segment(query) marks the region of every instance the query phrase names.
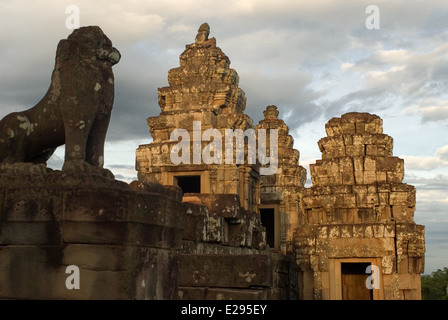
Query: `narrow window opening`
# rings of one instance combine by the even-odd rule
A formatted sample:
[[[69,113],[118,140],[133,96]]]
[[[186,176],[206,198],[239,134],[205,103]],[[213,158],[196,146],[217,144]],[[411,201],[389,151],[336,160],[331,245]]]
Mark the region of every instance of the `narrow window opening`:
[[[177,181],[177,185],[181,188],[184,194],[187,193],[200,193],[201,191],[201,180],[199,175],[197,176],[179,176],[175,177]]]
[[[260,209],[260,213],[261,223],[266,229],[266,241],[268,245],[272,248],[275,248],[275,214],[274,216],[275,210],[272,208],[266,208],[264,209]]]

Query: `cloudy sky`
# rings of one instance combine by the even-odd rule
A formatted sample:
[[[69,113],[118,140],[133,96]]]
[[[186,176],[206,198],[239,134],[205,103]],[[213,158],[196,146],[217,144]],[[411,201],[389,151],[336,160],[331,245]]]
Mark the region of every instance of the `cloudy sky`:
[[[34,0],[0,0],[0,118],[13,111],[24,110],[36,104],[48,90],[57,43],[72,33],[66,22],[72,22],[73,11],[66,12],[67,6],[78,6],[80,26],[99,25],[122,54],[122,60],[114,68],[116,83],[116,98],[105,149],[105,166],[111,169],[119,180],[129,181],[135,179],[135,148],[151,141],[145,119],[160,113],[157,101],[157,88],[167,86],[167,71],[179,65],[179,56],[188,44],[193,43],[199,26],[208,21],[218,45],[231,60],[231,66],[240,75],[240,86],[248,97],[246,111],[258,124],[266,105],[277,105],[295,140],[295,148],[301,152],[300,163],[306,167],[321,157],[316,141],[325,136],[325,124],[330,118],[354,111],[374,113],[383,118],[384,132],[394,138],[394,155],[405,159],[405,182],[417,187],[417,205],[415,221],[426,226],[426,274],[448,265],[448,50],[448,2],[444,0],[368,0],[320,0],[314,1],[284,0],[229,0],[225,1],[199,0],[94,1]],[[48,164],[59,169],[63,159],[63,148],[59,148]],[[371,20],[373,12],[365,10],[371,4],[379,9],[379,20]],[[378,28],[366,28],[368,24],[379,23]]]

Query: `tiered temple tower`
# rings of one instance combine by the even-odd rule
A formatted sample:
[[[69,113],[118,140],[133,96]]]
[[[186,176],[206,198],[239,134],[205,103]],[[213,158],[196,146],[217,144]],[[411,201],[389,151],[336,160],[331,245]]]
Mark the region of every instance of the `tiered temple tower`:
[[[303,190],[302,197],[303,212],[295,236],[296,256],[301,275],[302,299],[421,299],[420,275],[424,267],[424,227],[415,224],[413,217],[415,206],[415,187],[402,183],[404,172],[404,164],[402,159],[392,156],[393,139],[382,132],[382,120],[378,116],[365,113],[348,113],[327,122],[326,127],[327,136],[318,142],[323,157],[310,167],[313,186]],[[369,273],[374,284],[370,291],[366,281]]]
[[[269,233],[279,232],[281,225],[263,227],[259,214],[261,177],[265,174],[276,176],[279,171],[278,165],[284,166],[284,160],[271,159],[270,148],[283,151],[293,146],[285,123],[271,117],[271,106],[265,114],[266,118],[255,128],[251,118],[244,113],[246,102],[245,94],[238,86],[239,79],[236,71],[230,68],[230,60],[216,45],[216,40],[209,37],[209,26],[205,22],[199,29],[194,43],[186,46],[185,50],[180,56],[180,67],[169,70],[168,77],[169,86],[158,90],[161,115],[148,118],[147,122],[153,139],[151,143],[139,146],[136,153],[136,167],[140,181],[180,187],[183,192],[183,204],[186,208],[185,227],[183,234],[182,254],[179,264],[179,298],[184,299],[230,298],[235,299],[272,298],[296,298],[297,286],[295,262],[292,255],[287,256],[270,250],[266,245],[266,236],[281,239],[287,237]],[[260,154],[258,129],[262,130],[267,142],[264,148],[264,161],[259,161]],[[270,142],[270,128],[278,130],[279,144]],[[297,159],[299,153],[292,152],[293,160]],[[283,219],[285,224],[289,224],[289,219]]]
[[[293,138],[289,133],[289,128],[282,119],[278,118],[279,112],[276,106],[271,105],[267,107],[263,113],[265,118],[256,126],[257,132],[261,129],[266,130],[267,136],[266,140],[267,150],[271,150],[271,134],[273,130],[277,130],[277,161],[278,168],[274,174],[260,176],[261,183],[260,202],[260,214],[263,224],[267,229],[267,240],[271,247],[285,253],[290,253],[292,249],[291,245],[294,231],[297,227],[300,207],[299,204],[300,199],[299,194],[305,184],[306,178],[306,169],[299,165],[299,151],[293,148],[294,142]]]
[[[186,46],[186,50],[180,56],[180,67],[169,70],[168,79],[170,86],[158,89],[161,112],[159,116],[151,117],[147,120],[153,140],[150,144],[140,146],[137,151],[136,164],[139,180],[146,182],[158,182],[164,185],[179,185],[184,192],[184,201],[206,202],[203,195],[209,194],[220,195],[237,195],[242,209],[259,213],[266,231],[269,246],[281,252],[291,251],[293,230],[297,227],[299,214],[299,191],[304,185],[306,177],[306,170],[298,164],[300,152],[293,148],[294,141],[285,122],[278,118],[279,111],[276,106],[268,106],[264,112],[264,117],[255,128],[252,119],[244,113],[246,102],[245,94],[238,86],[238,76],[235,70],[230,68],[230,59],[217,47],[215,38],[209,39],[209,26],[205,23],[199,28],[195,43]],[[260,163],[260,152],[262,148],[267,160]],[[261,137],[265,140],[265,145],[260,149]],[[183,142],[188,139],[183,148],[178,146]],[[173,161],[173,155],[182,161]],[[269,152],[275,150],[275,157]],[[177,136],[172,134],[181,131]],[[275,137],[270,135],[275,131]]]
[[[224,194],[235,194],[239,196],[241,204],[246,210],[256,210],[259,195],[258,170],[254,163],[237,163],[237,144],[233,138],[233,154],[228,156],[224,150],[226,141],[226,129],[235,132],[239,129],[244,132],[248,129],[253,129],[252,119],[243,112],[246,105],[245,93],[238,87],[239,77],[235,70],[230,68],[230,60],[216,44],[215,38],[209,38],[209,25],[205,23],[199,28],[195,43],[186,46],[185,50],[180,56],[180,67],[169,70],[168,77],[169,86],[158,89],[160,115],[147,120],[153,143],[138,147],[136,165],[139,181],[159,182],[165,185],[179,185],[185,193]],[[171,139],[173,132],[179,132],[179,128],[190,141],[183,152],[189,151],[189,156],[180,151],[175,154],[187,160],[180,163],[172,163],[171,151],[180,141]]]

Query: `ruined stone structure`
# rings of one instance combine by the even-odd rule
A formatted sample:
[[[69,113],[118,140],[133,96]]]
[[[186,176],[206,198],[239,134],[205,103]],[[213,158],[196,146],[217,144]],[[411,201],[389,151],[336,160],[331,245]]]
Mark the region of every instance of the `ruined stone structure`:
[[[302,208],[294,243],[301,279],[302,297],[303,299],[421,299],[420,276],[424,267],[424,227],[414,223],[413,218],[415,207],[415,187],[402,183],[404,172],[403,160],[392,155],[393,139],[382,132],[382,120],[378,116],[365,113],[348,113],[327,122],[326,127],[327,137],[321,139],[318,144],[323,157],[310,167],[313,186],[302,190],[301,199]],[[364,284],[368,265],[372,270],[373,290],[368,290]]]
[[[199,30],[195,43],[186,46],[186,50],[180,55],[180,67],[169,70],[168,79],[170,86],[158,89],[161,112],[159,116],[148,118],[148,123],[153,140],[152,144],[140,146],[137,152],[137,164],[138,178],[142,181],[159,182],[165,185],[184,185],[197,179],[196,183],[189,183],[190,187],[186,192],[221,194],[235,194],[239,196],[243,208],[253,211],[259,193],[258,178],[258,171],[253,164],[244,163],[238,166],[236,162],[236,152],[228,158],[218,147],[213,151],[206,149],[210,143],[211,135],[215,136],[220,135],[224,144],[225,129],[244,130],[253,128],[252,119],[243,113],[246,103],[245,93],[238,87],[239,78],[236,71],[230,68],[230,59],[217,47],[215,38],[208,39],[208,25],[204,23]],[[188,132],[187,138],[192,142],[188,146],[190,154],[183,163],[175,164],[170,159],[172,148],[179,142],[171,140],[171,134],[177,129],[182,129]],[[204,153],[212,154],[212,163],[204,163]],[[234,147],[236,151],[237,146],[235,142]]]
[[[382,120],[375,115],[354,113],[330,120],[326,126],[328,137],[321,139],[319,146],[322,152],[322,160],[311,166],[312,188],[304,188],[306,172],[299,164],[299,151],[293,148],[293,139],[286,124],[278,117],[277,106],[268,106],[264,112],[265,117],[255,128],[257,132],[262,128],[268,132],[266,140],[266,156],[273,151],[269,136],[274,128],[278,135],[274,151],[278,152],[277,170],[268,175],[260,175],[261,163],[249,164],[247,160],[250,153],[245,145],[245,162],[235,166],[235,157],[228,162],[224,161],[226,154],[218,151],[217,163],[194,162],[194,144],[200,145],[199,153],[212,145],[209,138],[200,140],[205,129],[216,129],[214,134],[224,136],[226,129],[253,129],[251,118],[243,113],[245,104],[244,93],[238,87],[237,73],[229,67],[230,61],[216,45],[215,39],[208,39],[209,31],[207,24],[200,26],[195,44],[188,45],[180,57],[180,67],[169,71],[169,87],[159,89],[159,104],[162,110],[160,116],[147,118],[153,142],[148,145],[141,145],[137,151],[137,167],[140,181],[160,182],[165,185],[179,185],[185,192],[184,201],[205,205],[204,210],[215,213],[202,223],[209,232],[223,225],[221,238],[215,236],[221,232],[213,232],[214,236],[184,245],[184,253],[195,252],[196,256],[185,255],[182,259],[190,261],[185,266],[193,274],[199,273],[201,263],[218,258],[199,256],[210,249],[210,240],[237,247],[251,247],[242,241],[228,241],[238,234],[240,239],[266,231],[268,247],[295,258],[300,277],[298,286],[300,299],[420,299],[420,275],[423,271],[424,259],[424,227],[414,224],[415,188],[402,183],[404,167],[403,160],[392,156],[393,139],[382,133]],[[188,163],[172,164],[169,151],[178,143],[178,136],[173,138],[170,133],[179,128],[186,129],[191,140]],[[248,233],[241,238],[242,228],[249,221],[253,221]],[[373,278],[371,291],[365,283],[369,269]],[[195,136],[193,121],[200,121],[201,134]],[[201,286],[215,286],[211,276]],[[236,220],[235,209],[247,213]],[[213,145],[214,156],[221,145]],[[262,138],[257,134],[257,145]],[[189,286],[193,284],[180,278]],[[199,298],[208,297],[202,293]]]
[[[278,249],[282,252],[292,253],[292,249],[291,245],[294,231],[298,226],[300,191],[305,186],[306,172],[305,168],[299,165],[299,151],[293,148],[294,141],[291,135],[289,135],[289,128],[278,116],[279,112],[276,106],[268,106],[264,112],[264,119],[260,121],[256,128],[259,129],[266,129],[268,136],[273,129],[278,130],[278,139],[275,147],[278,147],[278,170],[273,174],[260,176],[261,185],[260,190],[260,202],[259,209],[262,221],[267,228],[271,227],[274,230],[268,230],[267,236],[271,243],[271,247]],[[267,150],[270,150],[271,144],[270,136],[266,139],[267,145]],[[272,241],[269,237],[273,237]]]
[[[169,87],[159,89],[159,103],[162,111],[159,116],[147,118],[153,142],[148,145],[141,145],[137,151],[137,167],[140,181],[160,182],[165,185],[179,185],[185,192],[184,201],[205,205],[204,210],[216,213],[201,224],[208,226],[209,232],[223,225],[221,238],[214,236],[184,245],[185,252],[205,253],[210,248],[210,240],[236,247],[249,247],[249,243],[228,240],[238,234],[241,240],[242,221],[252,221],[252,235],[265,231],[268,247],[296,259],[299,276],[299,295],[301,299],[420,299],[420,275],[423,271],[424,239],[424,228],[414,224],[415,188],[402,183],[404,168],[403,160],[392,156],[393,139],[382,132],[382,120],[375,115],[354,113],[330,120],[326,126],[328,137],[321,139],[319,146],[322,152],[322,160],[311,166],[312,188],[304,188],[306,171],[299,163],[299,151],[293,148],[293,139],[285,122],[278,118],[277,106],[268,106],[264,112],[264,119],[255,126],[258,146],[261,140],[259,129],[266,129],[266,156],[273,151],[270,136],[275,128],[278,136],[274,147],[278,155],[277,168],[272,174],[260,175],[261,163],[249,164],[247,160],[250,153],[245,145],[245,162],[239,165],[223,160],[228,154],[218,151],[217,163],[194,162],[194,143],[202,147],[195,150],[200,153],[212,145],[208,135],[204,144],[203,130],[216,129],[212,136],[224,136],[226,129],[253,129],[251,118],[243,113],[245,104],[244,93],[238,88],[237,73],[229,67],[230,61],[216,45],[215,39],[208,39],[209,30],[205,23],[199,30],[194,44],[188,45],[180,57],[180,67],[169,71]],[[191,140],[188,163],[172,164],[169,151],[180,141],[170,133],[179,128],[186,129]],[[200,255],[192,256],[185,255],[187,269],[197,274],[204,257]],[[365,283],[370,269],[374,290],[369,290]],[[194,121],[200,124],[201,134],[194,136]],[[246,212],[246,216],[235,219],[235,209]],[[221,145],[213,145],[214,156]],[[216,222],[216,218],[224,218],[223,222]],[[203,282],[202,286],[214,286]]]
[[[318,142],[323,158],[310,166],[313,186],[305,189],[306,170],[299,164],[299,151],[294,148],[294,141],[276,106],[266,106],[263,119],[256,126],[244,112],[246,101],[244,93],[238,86],[238,75],[230,66],[230,59],[218,48],[207,23],[199,28],[194,44],[187,45],[180,57],[180,66],[168,71],[168,86],[158,90],[161,113],[147,120],[153,142],[138,147],[136,154],[137,181],[128,184],[116,180],[97,164],[86,161],[65,167],[62,171],[52,170],[33,158],[0,162],[0,299],[256,299],[420,299],[420,276],[424,267],[424,227],[414,223],[415,187],[403,183],[404,161],[392,155],[393,139],[382,132],[382,120],[378,116],[365,113],[347,113],[326,123],[327,136]],[[89,84],[97,78],[93,71],[76,81]],[[101,89],[95,85],[85,98],[96,97]],[[10,115],[3,128],[11,137]],[[79,288],[69,270],[78,270]],[[93,128],[97,125],[105,132],[104,123],[91,119]],[[69,130],[82,130],[86,127],[78,123]],[[92,149],[88,155],[96,157]]]
[[[169,186],[179,186],[184,192],[183,201],[187,207],[186,224],[179,275],[179,298],[184,299],[210,299],[221,298],[234,299],[289,298],[296,297],[297,292],[296,273],[292,257],[273,253],[266,249],[265,230],[262,226],[257,212],[260,201],[260,164],[255,161],[248,161],[250,140],[256,144],[256,136],[252,120],[249,116],[243,113],[246,103],[245,93],[238,87],[238,75],[230,66],[230,59],[217,47],[215,38],[208,39],[209,29],[208,24],[204,24],[199,28],[195,43],[188,45],[180,57],[180,67],[169,70],[168,76],[169,86],[158,90],[161,112],[159,116],[148,118],[148,124],[153,141],[149,144],[139,146],[136,153],[136,165],[139,181],[154,182]],[[172,163],[172,151],[180,141],[171,135],[178,129],[184,130],[185,147],[174,155],[189,154],[179,163]],[[287,134],[287,128],[281,120],[274,121],[274,127],[281,127],[281,134]],[[269,128],[270,114],[259,127]],[[286,138],[285,145],[292,147],[291,141]],[[280,202],[278,196],[275,201]]]

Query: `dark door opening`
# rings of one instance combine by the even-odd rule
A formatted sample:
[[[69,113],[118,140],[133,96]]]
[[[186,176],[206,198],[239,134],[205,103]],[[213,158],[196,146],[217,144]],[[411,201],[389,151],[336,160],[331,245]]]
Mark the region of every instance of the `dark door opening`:
[[[366,272],[367,267],[371,265],[370,263],[353,263],[341,263],[342,300],[373,300],[373,291],[366,287],[366,281],[369,275]]]
[[[260,209],[260,213],[261,223],[266,229],[266,241],[268,245],[272,248],[275,248],[275,210],[272,208],[266,208],[264,209]]]
[[[201,191],[201,181],[200,176],[176,176],[177,184],[182,190],[184,194],[187,193],[200,193]]]

